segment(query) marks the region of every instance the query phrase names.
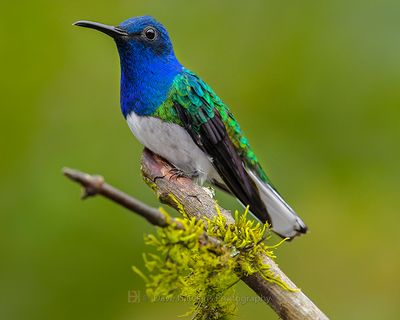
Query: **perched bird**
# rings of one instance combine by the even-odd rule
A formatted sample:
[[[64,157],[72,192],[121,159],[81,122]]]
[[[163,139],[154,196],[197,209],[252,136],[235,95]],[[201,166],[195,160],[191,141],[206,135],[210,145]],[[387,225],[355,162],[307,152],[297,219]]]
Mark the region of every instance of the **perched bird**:
[[[232,194],[245,206],[249,205],[251,211],[261,222],[269,222],[276,233],[283,237],[292,238],[307,231],[306,225],[283,199],[272,185],[257,159],[237,121],[227,106],[201,78],[181,65],[175,56],[172,44],[167,31],[163,25],[150,16],[129,18],[118,26],[111,26],[89,21],[77,21],[75,25],[98,30],[112,37],[118,48],[121,66],[121,90],[120,101],[122,112],[132,132],[144,146],[167,160],[186,175],[197,179],[201,184],[206,181]]]

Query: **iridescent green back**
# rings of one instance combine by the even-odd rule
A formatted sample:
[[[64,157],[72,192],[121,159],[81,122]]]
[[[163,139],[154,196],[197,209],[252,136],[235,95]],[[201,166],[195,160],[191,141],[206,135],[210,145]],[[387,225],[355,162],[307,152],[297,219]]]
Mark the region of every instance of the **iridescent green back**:
[[[265,182],[270,182],[258,161],[248,141],[235,118],[229,109],[207,84],[191,71],[184,69],[182,73],[177,76],[174,81],[168,97],[164,103],[159,107],[153,115],[165,121],[172,122],[183,126],[181,121],[174,106],[175,103],[179,103],[183,107],[191,114],[194,121],[192,125],[194,130],[198,132],[199,127],[214,117],[219,114],[224,124],[230,138],[235,148],[247,167],[254,171],[261,180]]]

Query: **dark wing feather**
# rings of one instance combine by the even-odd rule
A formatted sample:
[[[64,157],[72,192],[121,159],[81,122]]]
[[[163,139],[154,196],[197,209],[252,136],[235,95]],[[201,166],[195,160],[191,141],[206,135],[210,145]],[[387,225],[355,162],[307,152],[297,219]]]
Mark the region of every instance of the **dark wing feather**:
[[[242,160],[236,150],[230,139],[225,126],[217,110],[213,109],[213,117],[208,116],[206,108],[209,108],[206,101],[202,100],[202,105],[198,107],[195,114],[194,114],[177,102],[173,104],[181,121],[197,145],[211,157],[215,168],[231,192],[239,199],[242,204],[250,206],[250,210],[263,222],[270,221],[266,208],[260,197],[259,192],[256,186],[245,170]]]

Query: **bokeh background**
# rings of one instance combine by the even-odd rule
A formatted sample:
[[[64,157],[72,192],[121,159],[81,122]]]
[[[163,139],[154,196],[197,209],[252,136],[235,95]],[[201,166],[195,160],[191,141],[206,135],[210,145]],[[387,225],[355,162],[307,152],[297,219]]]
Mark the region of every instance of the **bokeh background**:
[[[0,319],[173,319],[186,312],[188,306],[177,303],[128,303],[128,290],[144,290],[143,282],[131,270],[132,265],[142,266],[143,235],[154,230],[144,220],[101,198],[80,202],[78,187],[61,176],[61,167],[69,166],[104,175],[109,182],[153,205],[157,205],[155,197],[140,179],[139,164],[141,147],[131,135],[119,111],[119,61],[113,42],[99,33],[70,26],[75,20],[86,19],[115,24],[134,15],[151,14],[164,23],[172,36],[177,54],[182,63],[203,77],[232,108],[273,181],[310,227],[310,234],[283,246],[277,252],[279,265],[327,314],[336,319],[398,319],[400,315],[400,244],[399,240],[400,140],[400,2],[392,0],[370,1],[345,0],[331,1],[182,1],[65,1],[36,0],[3,2],[0,16],[0,92]],[[262,302],[239,305],[238,319],[275,319],[276,315]],[[240,283],[236,289],[240,298],[255,295]],[[224,197],[225,206],[237,208],[236,201]]]

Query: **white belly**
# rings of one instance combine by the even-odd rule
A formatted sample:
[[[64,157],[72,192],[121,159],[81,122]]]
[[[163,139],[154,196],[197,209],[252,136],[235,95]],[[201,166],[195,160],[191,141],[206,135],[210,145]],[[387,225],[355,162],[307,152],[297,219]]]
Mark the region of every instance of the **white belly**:
[[[215,176],[215,171],[210,160],[206,155],[193,141],[191,137],[184,128],[175,124],[164,122],[159,119],[151,117],[141,117],[132,112],[127,117],[127,122],[131,130],[135,136],[144,146],[167,160],[176,167],[187,173],[197,172],[201,183],[211,176]]]

